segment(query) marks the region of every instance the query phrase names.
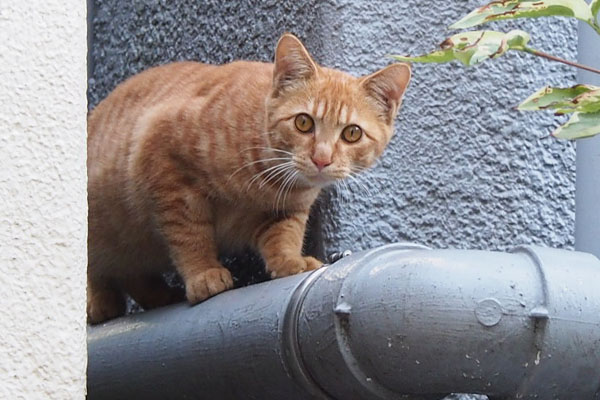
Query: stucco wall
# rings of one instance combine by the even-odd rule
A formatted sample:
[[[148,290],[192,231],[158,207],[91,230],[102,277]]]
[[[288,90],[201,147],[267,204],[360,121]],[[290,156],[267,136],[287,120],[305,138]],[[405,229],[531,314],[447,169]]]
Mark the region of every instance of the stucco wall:
[[[512,110],[518,101],[547,83],[571,85],[575,77],[573,69],[518,53],[468,70],[456,65],[415,65],[413,79],[397,124],[397,134],[378,166],[362,178],[369,194],[350,182],[351,193],[332,189],[324,195],[320,206],[326,249],[363,249],[399,240],[415,241],[436,247],[504,249],[519,243],[536,243],[569,248],[573,245],[574,217],[574,145],[547,137],[554,123],[552,115],[519,113]],[[478,0],[460,2],[378,1],[333,0],[237,2],[181,0],[175,3],[150,1],[128,4],[115,0],[95,0],[93,70],[89,104],[94,105],[124,78],[149,66],[174,60],[189,59],[220,63],[237,59],[272,60],[274,42],[286,29],[300,36],[320,63],[358,74],[369,73],[389,62],[384,56],[389,53],[418,54],[431,50],[449,34],[445,27],[483,2]],[[565,18],[492,25],[492,28],[508,29],[518,26],[533,33],[535,47],[572,59],[576,58],[576,23]]]
[[[83,399],[85,395],[86,346],[85,337],[85,289],[87,217],[85,157],[86,151],[86,12],[85,3],[78,0],[49,0],[45,1],[4,1],[0,7],[0,148],[2,152],[0,159],[0,285],[0,399]]]

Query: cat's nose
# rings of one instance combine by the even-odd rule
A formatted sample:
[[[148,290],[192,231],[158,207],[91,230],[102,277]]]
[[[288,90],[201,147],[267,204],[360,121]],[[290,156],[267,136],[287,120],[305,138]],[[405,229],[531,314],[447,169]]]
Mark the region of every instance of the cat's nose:
[[[328,160],[315,157],[311,157],[311,159],[320,172],[326,167],[329,165],[331,165],[331,160]]]

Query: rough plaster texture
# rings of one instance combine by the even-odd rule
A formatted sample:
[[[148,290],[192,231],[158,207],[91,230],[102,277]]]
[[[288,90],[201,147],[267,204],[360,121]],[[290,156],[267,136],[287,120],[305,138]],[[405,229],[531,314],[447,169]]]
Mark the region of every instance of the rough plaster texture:
[[[572,84],[575,76],[573,69],[518,53],[469,70],[456,65],[415,65],[412,83],[405,98],[393,141],[379,164],[361,179],[369,192],[350,182],[350,192],[334,188],[324,195],[319,206],[327,251],[346,248],[359,250],[395,241],[408,240],[436,247],[503,249],[522,243],[536,243],[569,248],[573,245],[574,219],[574,144],[552,140],[548,135],[555,123],[552,115],[519,113],[511,109],[522,99],[545,84]],[[415,0],[401,2],[336,0],[236,2],[182,0],[175,2],[152,0],[127,4],[116,0],[95,0],[92,58],[94,64],[89,93],[90,106],[94,105],[123,79],[149,66],[184,58],[222,64],[235,59],[271,60],[277,36],[287,30],[299,35],[320,63],[358,74],[369,73],[389,62],[384,56],[389,53],[418,54],[431,50],[449,34],[445,27],[468,11],[481,4],[479,0],[460,2],[419,2]],[[497,29],[522,28],[531,32],[538,48],[572,59],[576,58],[576,23],[565,19],[547,19],[491,25]]]
[[[87,217],[85,158],[86,128],[86,5],[78,0],[49,0],[45,1],[2,1],[0,7],[0,147],[2,151],[0,164],[0,288],[0,399],[83,399],[85,395],[86,348],[85,315],[85,289]]]

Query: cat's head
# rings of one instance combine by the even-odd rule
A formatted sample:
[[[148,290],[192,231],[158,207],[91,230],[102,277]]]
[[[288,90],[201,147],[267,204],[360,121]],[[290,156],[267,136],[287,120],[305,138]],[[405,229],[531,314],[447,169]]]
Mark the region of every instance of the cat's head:
[[[272,91],[266,102],[267,120],[267,131],[270,147],[290,153],[299,183],[310,186],[323,186],[370,167],[381,154],[393,135],[393,122],[412,73],[408,64],[393,64],[370,75],[357,78],[340,71],[318,66],[298,39],[290,34],[284,34],[277,44],[273,74]]]

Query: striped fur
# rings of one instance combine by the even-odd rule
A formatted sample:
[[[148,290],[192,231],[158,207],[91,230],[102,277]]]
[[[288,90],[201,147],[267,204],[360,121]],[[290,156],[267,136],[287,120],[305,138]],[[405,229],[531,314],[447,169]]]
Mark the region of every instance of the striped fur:
[[[232,287],[232,276],[218,261],[218,254],[246,247],[254,248],[261,254],[272,277],[281,277],[320,267],[321,263],[311,257],[302,256],[303,237],[310,208],[322,187],[372,165],[391,138],[393,120],[410,77],[408,65],[396,64],[367,77],[355,78],[342,72],[317,66],[295,36],[287,34],[279,40],[274,64],[241,61],[219,66],[189,62],[175,63],[150,69],[133,77],[121,84],[93,110],[88,121],[89,233],[88,294],[88,317],[93,324],[119,315],[124,311],[124,293],[128,293],[146,309],[176,301],[179,297],[161,280],[161,272],[174,267],[185,281],[187,299],[193,304]],[[340,132],[350,124],[359,125],[365,134],[357,143],[348,143],[340,139]],[[315,122],[314,133],[300,133],[293,122],[299,113],[309,114]],[[314,159],[326,160],[331,164],[319,171]]]

